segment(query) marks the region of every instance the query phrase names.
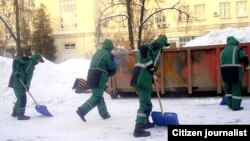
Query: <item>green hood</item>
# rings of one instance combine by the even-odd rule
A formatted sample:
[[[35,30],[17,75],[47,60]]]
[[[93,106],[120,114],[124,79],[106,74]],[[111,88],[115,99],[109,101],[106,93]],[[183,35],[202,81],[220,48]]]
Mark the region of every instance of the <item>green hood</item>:
[[[166,36],[167,35],[159,35],[159,37],[153,42],[156,43],[160,44],[160,46],[166,47],[164,46],[169,46],[168,40]]]
[[[239,43],[239,42],[234,36],[231,36],[227,37],[227,45],[236,45],[236,47]]]
[[[38,62],[44,62],[43,58],[42,60],[42,55],[39,53],[34,53],[36,54],[32,55],[31,60],[32,60],[34,64],[38,64]]]
[[[102,44],[102,48],[110,52],[113,50],[114,46],[111,40],[107,39],[106,38]]]

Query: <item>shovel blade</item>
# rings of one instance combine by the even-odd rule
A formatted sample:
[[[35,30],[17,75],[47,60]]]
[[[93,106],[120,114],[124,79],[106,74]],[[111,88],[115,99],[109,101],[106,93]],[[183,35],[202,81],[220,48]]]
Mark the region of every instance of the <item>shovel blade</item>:
[[[226,96],[223,96],[221,101],[220,104],[221,105],[226,105]]]
[[[161,112],[157,112],[155,111],[151,113],[152,119],[155,124],[159,126],[163,126],[174,125],[179,125],[179,123],[178,118],[176,113],[170,112],[165,112],[163,115]]]
[[[37,112],[43,115],[51,117],[53,116],[48,110],[46,106],[42,105],[36,105],[35,109],[36,109]]]

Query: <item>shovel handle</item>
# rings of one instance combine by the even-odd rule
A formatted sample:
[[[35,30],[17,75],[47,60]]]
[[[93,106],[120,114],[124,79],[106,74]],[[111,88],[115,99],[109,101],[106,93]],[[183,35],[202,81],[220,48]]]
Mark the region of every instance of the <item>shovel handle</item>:
[[[31,94],[28,89],[25,85],[23,81],[19,78],[18,78],[20,82],[28,93],[31,97],[37,106],[38,104],[34,98]]]
[[[157,96],[159,103],[161,111],[162,116],[163,114],[163,110],[161,101],[159,91],[158,86],[154,86],[156,87]],[[157,83],[155,78],[153,77],[155,85]]]

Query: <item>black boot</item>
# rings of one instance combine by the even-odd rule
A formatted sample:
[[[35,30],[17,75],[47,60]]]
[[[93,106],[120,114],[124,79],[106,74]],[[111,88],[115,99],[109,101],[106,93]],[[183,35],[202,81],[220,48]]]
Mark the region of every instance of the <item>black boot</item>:
[[[84,114],[79,107],[78,110],[76,112],[83,122],[86,122],[86,120],[84,116]]]
[[[148,131],[145,131],[144,126],[142,125],[136,125],[133,133],[134,137],[146,137],[151,135],[152,134]]]
[[[242,110],[245,108],[243,107],[239,107],[237,108],[230,108],[234,111],[237,111]]]
[[[109,114],[106,114],[102,116],[103,119],[107,119],[111,117]]]
[[[21,113],[17,115],[17,119],[20,120],[29,120],[30,118],[30,116],[25,116],[24,113]]]
[[[11,115],[13,117],[17,117],[17,113],[13,111]]]
[[[144,124],[144,129],[147,129],[152,128],[156,125],[155,124],[148,121],[148,122],[145,126]]]

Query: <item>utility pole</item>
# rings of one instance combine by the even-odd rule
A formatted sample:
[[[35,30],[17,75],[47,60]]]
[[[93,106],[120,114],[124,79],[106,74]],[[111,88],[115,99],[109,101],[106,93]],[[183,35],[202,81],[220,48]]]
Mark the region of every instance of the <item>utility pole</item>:
[[[20,34],[19,19],[19,7],[18,0],[15,0],[14,3],[15,8],[16,12],[15,10],[16,16],[16,40],[17,38],[16,42],[17,54],[17,56],[22,56],[22,52],[20,40]]]

